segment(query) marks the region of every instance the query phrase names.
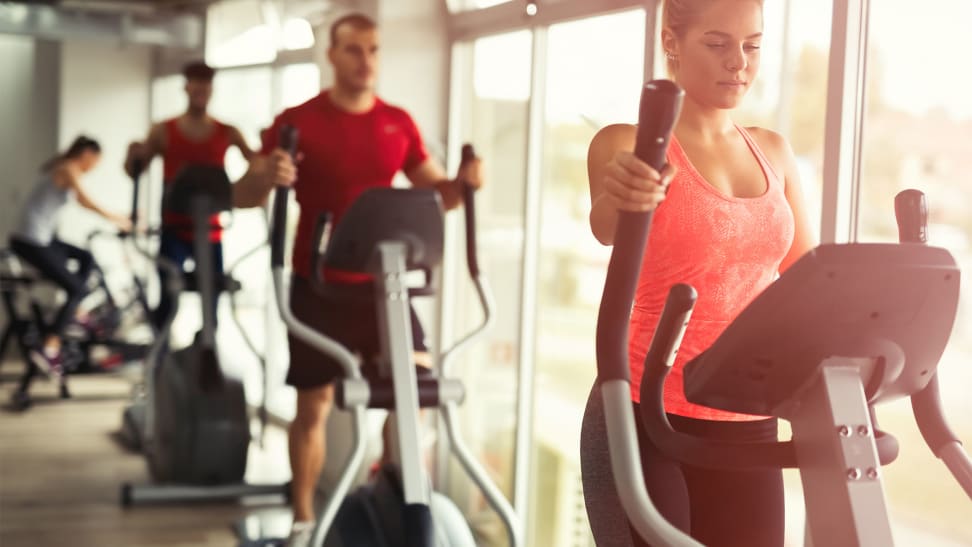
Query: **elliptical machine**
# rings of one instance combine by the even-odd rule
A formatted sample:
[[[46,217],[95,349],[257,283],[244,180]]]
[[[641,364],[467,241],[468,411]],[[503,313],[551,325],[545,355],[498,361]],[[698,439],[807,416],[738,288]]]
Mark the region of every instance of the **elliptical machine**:
[[[167,273],[165,287],[173,301],[172,311],[165,318],[146,365],[143,394],[127,408],[123,417],[124,436],[134,439],[146,455],[151,475],[157,484],[142,485],[124,484],[121,491],[121,505],[188,501],[225,501],[249,496],[288,495],[287,484],[252,485],[243,482],[251,437],[248,409],[242,381],[223,374],[215,344],[215,317],[211,304],[216,290],[226,290],[227,279],[215,279],[209,236],[208,218],[232,208],[232,186],[224,171],[219,167],[192,165],[185,168],[171,184],[165,199],[167,210],[192,217],[195,270],[184,278],[178,267],[162,259],[158,260]],[[187,285],[199,291],[204,326],[193,344],[176,352],[168,349],[168,334],[178,309],[178,295]]]
[[[880,468],[897,456],[897,442],[877,428],[873,408],[875,404],[910,396],[914,414],[925,441],[972,499],[972,461],[944,420],[935,369],[948,340],[957,310],[960,272],[948,251],[924,244],[924,198],[918,191],[905,191],[895,199],[902,244],[823,244],[801,258],[747,307],[709,349],[687,364],[683,372],[687,400],[727,411],[782,417],[792,424],[792,441],[772,443],[736,443],[712,441],[673,431],[662,402],[663,385],[689,321],[697,293],[684,283],[671,289],[647,355],[641,393],[642,422],[653,443],[672,459],[712,469],[800,468],[807,511],[807,545],[893,546]],[[698,542],[668,523],[655,508],[644,486],[630,393],[626,332],[652,213],[620,213],[598,319],[597,360],[615,485],[627,517],[644,540],[660,546],[699,546]],[[668,80],[647,83],[642,98],[635,155],[658,169],[663,165],[668,139],[680,106],[681,90]]]
[[[347,349],[303,324],[291,314],[284,279],[284,254],[288,188],[278,188],[275,195],[272,243],[273,277],[281,316],[291,332],[340,363],[347,377],[336,386],[336,405],[353,415],[353,448],[335,488],[326,501],[317,522],[311,545],[344,546],[475,546],[475,542],[459,510],[448,499],[432,491],[421,461],[419,409],[425,406],[440,408],[452,451],[505,524],[511,547],[522,545],[518,521],[512,508],[458,436],[455,413],[465,394],[461,381],[447,377],[452,357],[482,334],[491,320],[491,296],[478,270],[474,232],[473,188],[466,188],[467,257],[470,273],[485,313],[484,322],[442,355],[440,375],[417,378],[412,359],[409,307],[410,295],[434,293],[433,276],[441,261],[444,229],[441,202],[436,190],[371,189],[362,194],[335,228],[316,266],[373,274],[382,348],[378,379],[363,379],[359,362]],[[365,412],[369,408],[389,409],[396,439],[391,448],[396,462],[382,469],[374,483],[348,495],[352,479],[361,466],[365,448],[364,430]],[[420,269],[426,273],[426,285],[418,290],[405,286],[404,273]],[[296,148],[296,129],[285,126],[280,143],[293,154]],[[472,147],[466,147],[463,158],[472,156]]]

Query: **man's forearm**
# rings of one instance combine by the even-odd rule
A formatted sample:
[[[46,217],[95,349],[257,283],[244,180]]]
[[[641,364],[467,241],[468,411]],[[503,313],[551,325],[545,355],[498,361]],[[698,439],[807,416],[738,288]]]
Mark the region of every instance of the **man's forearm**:
[[[242,178],[233,185],[233,204],[234,208],[250,208],[263,206],[272,188],[266,186],[263,182],[262,178],[248,171]]]
[[[449,179],[444,179],[434,184],[434,188],[439,192],[442,199],[445,210],[450,210],[455,208],[462,204],[463,199],[462,188],[461,184]]]

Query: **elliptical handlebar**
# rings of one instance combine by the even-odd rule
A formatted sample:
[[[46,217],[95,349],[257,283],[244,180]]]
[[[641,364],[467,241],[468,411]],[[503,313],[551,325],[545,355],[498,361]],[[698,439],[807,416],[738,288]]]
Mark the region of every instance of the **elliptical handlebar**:
[[[926,443],[934,454],[943,461],[969,497],[972,498],[972,462],[962,447],[962,442],[946,421],[940,393],[937,371],[932,376],[925,388],[911,397],[913,412],[918,427]],[[894,203],[896,219],[899,230],[899,240],[903,243],[927,244],[927,205],[925,196],[921,191],[914,189],[907,189],[896,195]]]
[[[630,377],[627,337],[631,306],[634,299],[652,216],[651,212],[638,213],[619,211],[615,237],[597,320],[596,347],[598,378],[601,387],[610,457],[616,489],[628,519],[641,537],[652,544],[664,546],[701,547],[699,543],[672,525],[660,514],[648,495],[641,466],[634,414],[630,397]],[[642,90],[635,150],[636,156],[658,170],[663,167],[669,140],[681,107],[684,91],[668,79],[647,82]],[[689,313],[695,297],[685,303]]]
[[[141,175],[144,169],[145,165],[141,158],[135,158],[132,163],[131,168],[131,175],[133,186],[133,190],[131,214],[130,217],[133,231],[138,224],[138,208],[140,195]]]
[[[495,307],[493,296],[482,275],[478,259],[478,252],[475,195],[476,189],[467,181],[461,180],[457,183],[462,184],[462,189],[465,229],[466,253],[467,268],[472,282],[476,290],[483,313],[483,318],[479,325],[464,336],[452,346],[442,352],[440,359],[441,375],[445,377],[449,376],[455,356],[471,343],[483,335],[492,324],[494,319],[493,311]],[[469,143],[462,145],[461,158],[461,165],[476,158],[474,147]]]
[[[462,186],[465,223],[465,228],[467,263],[471,278],[477,278],[480,273],[478,261],[478,255],[476,231],[475,196],[476,189],[467,181],[458,181]],[[474,147],[470,144],[464,144],[461,153],[461,166],[476,158]]]
[[[333,358],[341,365],[346,376],[351,379],[362,379],[359,364],[353,355],[342,345],[332,339],[321,334],[295,317],[291,311],[288,292],[283,279],[289,192],[289,187],[280,186],[275,189],[271,237],[271,265],[277,304],[281,318],[292,333],[306,343]],[[298,132],[296,128],[286,125],[281,128],[280,146],[288,152],[292,158],[296,156]]]
[[[289,188],[284,186],[277,186],[275,193],[271,239],[271,264],[273,268],[283,267],[285,248],[286,224],[289,193]],[[279,140],[281,146],[292,158],[296,158],[297,148],[298,132],[296,128],[286,124],[281,129]]]
[[[598,375],[599,381],[618,380],[630,381],[627,347],[627,327],[652,217],[652,212],[637,212],[619,211],[614,240],[614,247],[610,260],[598,315],[597,338],[596,342]],[[667,149],[672,131],[680,111],[684,93],[676,84],[668,80],[654,80],[645,84],[641,97],[635,151],[637,157],[659,171],[665,166]]]
[[[508,541],[511,547],[520,547],[524,545],[522,523],[512,506],[492,480],[489,474],[477,460],[459,432],[458,407],[456,401],[449,401],[440,407],[440,413],[445,429],[451,451],[467,474],[480,488],[487,502],[498,515],[506,528]],[[480,324],[449,348],[443,351],[439,356],[440,377],[448,377],[456,355],[482,336],[494,320],[494,300],[479,266],[476,231],[475,188],[467,181],[459,180],[462,188],[465,228],[467,269],[483,310],[483,318]],[[461,163],[465,163],[476,157],[473,145],[465,144],[462,148]]]

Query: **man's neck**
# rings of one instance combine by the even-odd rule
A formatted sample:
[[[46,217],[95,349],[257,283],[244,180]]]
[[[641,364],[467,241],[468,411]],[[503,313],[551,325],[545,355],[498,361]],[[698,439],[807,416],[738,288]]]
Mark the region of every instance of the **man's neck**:
[[[370,111],[375,106],[376,96],[372,90],[349,90],[336,85],[329,91],[328,96],[332,103],[342,110],[351,113],[362,113]]]
[[[186,112],[184,116],[188,121],[195,122],[203,122],[207,121],[208,117],[206,109],[199,109],[189,108]]]

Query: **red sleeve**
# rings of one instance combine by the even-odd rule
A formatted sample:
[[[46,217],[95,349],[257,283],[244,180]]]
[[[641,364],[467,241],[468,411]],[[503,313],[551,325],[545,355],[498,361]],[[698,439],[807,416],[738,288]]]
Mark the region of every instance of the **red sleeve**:
[[[405,120],[405,128],[409,141],[408,149],[406,153],[405,160],[402,169],[408,171],[422,164],[429,156],[419,130],[414,121],[408,114],[403,112]]]

